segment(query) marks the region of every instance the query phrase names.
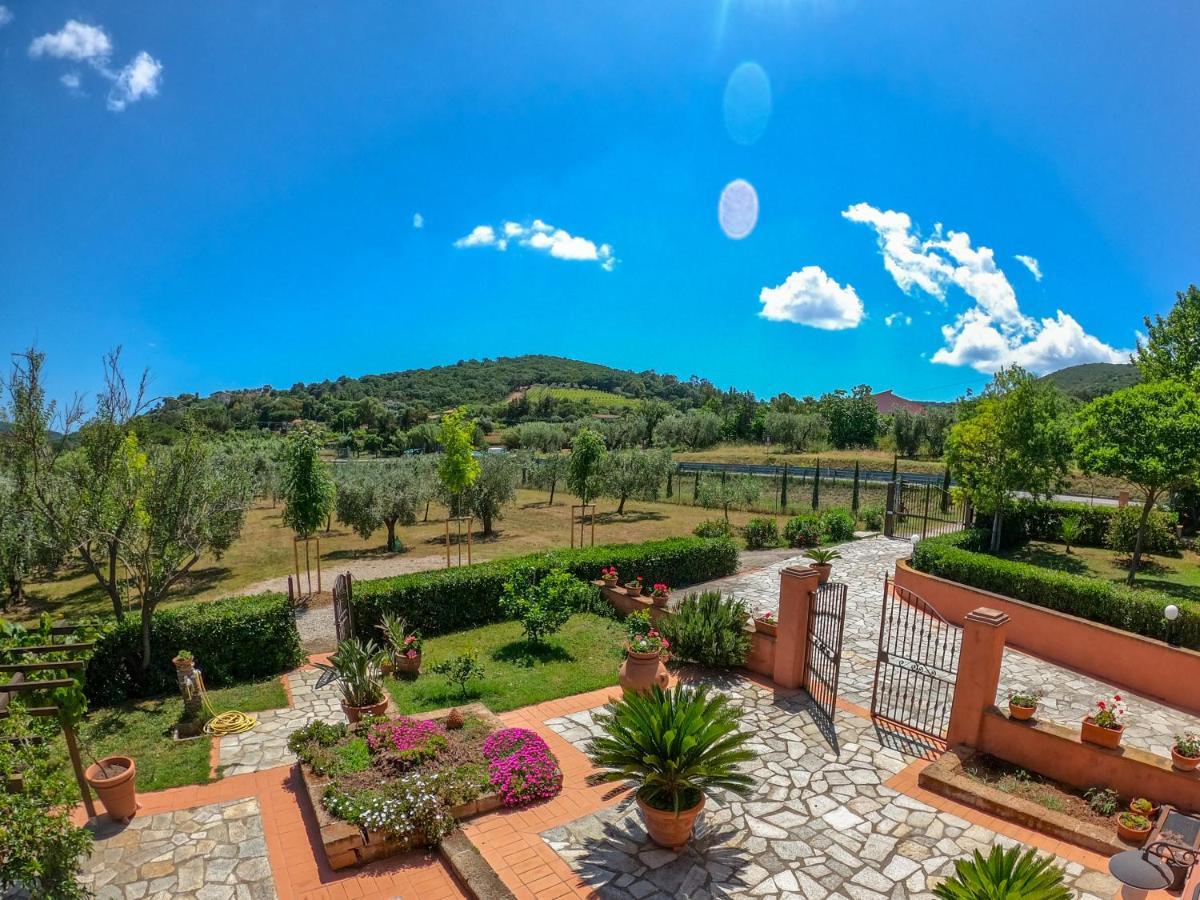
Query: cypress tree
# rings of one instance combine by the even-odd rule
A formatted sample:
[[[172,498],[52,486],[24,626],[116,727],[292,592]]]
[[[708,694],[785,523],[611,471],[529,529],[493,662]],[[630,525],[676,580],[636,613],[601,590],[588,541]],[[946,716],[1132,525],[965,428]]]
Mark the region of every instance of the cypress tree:
[[[698,469],[695,474],[693,489],[693,502],[698,502],[700,477],[701,473]]]
[[[788,497],[787,493],[788,485],[788,467],[786,462],[783,468],[781,483],[780,500],[781,509],[786,512],[788,504]]]
[[[945,469],[942,487],[941,508],[943,515],[949,511],[950,499],[951,479],[948,465]]]
[[[853,480],[851,504],[851,510],[857,514],[859,507],[859,485],[860,473],[858,460],[856,459],[855,463]]]
[[[820,494],[820,479],[819,458],[817,458],[814,476],[811,505],[813,510],[819,510]]]
[[[891,477],[892,482],[896,482],[898,477],[898,473],[897,468],[898,457],[894,453],[892,472]]]
[[[673,495],[673,484],[672,480],[673,472],[670,470],[668,470],[667,479],[666,494],[667,498],[671,498]]]

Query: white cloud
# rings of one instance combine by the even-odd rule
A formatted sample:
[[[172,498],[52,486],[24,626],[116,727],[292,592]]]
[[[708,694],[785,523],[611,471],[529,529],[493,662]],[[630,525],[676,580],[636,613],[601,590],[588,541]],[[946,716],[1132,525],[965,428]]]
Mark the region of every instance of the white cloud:
[[[79,73],[75,72],[69,72],[61,76],[60,81],[67,89],[73,92],[79,91],[81,84],[81,79]]]
[[[90,25],[70,19],[59,32],[48,33],[36,38],[31,42],[28,52],[31,57],[39,58],[44,55],[56,58],[80,61],[107,60],[112,50],[111,40],[102,27]]]
[[[516,241],[519,246],[545,253],[554,258],[563,260],[597,262],[605,271],[613,271],[616,261],[611,245],[604,243],[599,244],[586,238],[572,235],[565,230],[551,225],[536,218],[529,226],[510,220],[503,223],[498,234],[496,229],[489,225],[476,226],[469,234],[454,242],[454,246],[462,248],[481,246],[492,246],[500,250],[506,249],[510,241]]]
[[[856,328],[864,316],[863,304],[852,285],[841,286],[818,266],[813,265],[794,272],[779,286],[762,288],[759,299],[764,306],[759,315],[771,321],[788,321],[825,330],[841,330]]]
[[[912,319],[910,315],[899,313],[901,312],[894,312],[884,317],[884,321],[887,327],[891,327],[898,321],[902,322],[905,325],[912,325]]]
[[[8,7],[4,5],[0,5],[0,27],[3,27],[13,21],[14,15]]]
[[[412,225],[414,229],[422,229],[424,226],[424,216],[418,212],[413,215]]]
[[[968,233],[946,230],[938,223],[929,239],[923,239],[906,213],[880,210],[863,202],[848,207],[842,214],[848,220],[868,225],[875,230],[886,269],[901,289],[910,293],[914,288],[945,302],[947,285],[957,285],[975,304],[941,329],[946,345],[933,354],[933,363],[971,367],[986,374],[1015,363],[1039,374],[1083,362],[1124,362],[1130,351],[1118,350],[1086,332],[1073,317],[1059,309],[1055,318],[1033,319],[1021,313],[1014,288],[995,262],[994,252],[986,246],[973,247]],[[1035,258],[1016,256],[1040,281],[1041,273]]]
[[[1036,281],[1040,282],[1043,276],[1040,267],[1039,261],[1034,257],[1020,254],[1016,254],[1014,258],[1023,264],[1032,274]]]
[[[112,111],[123,111],[128,103],[136,102],[143,97],[152,97],[157,95],[159,81],[163,67],[161,63],[145,51],[140,51],[136,57],[119,72],[107,99],[107,108]]]

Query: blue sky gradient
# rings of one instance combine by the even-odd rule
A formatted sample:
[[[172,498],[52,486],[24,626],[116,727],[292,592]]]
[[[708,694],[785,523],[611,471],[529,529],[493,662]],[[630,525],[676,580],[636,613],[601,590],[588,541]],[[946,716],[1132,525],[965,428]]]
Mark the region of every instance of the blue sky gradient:
[[[767,395],[814,394],[863,382],[918,398],[949,399],[984,383],[998,359],[1052,368],[1056,360],[1108,359],[1132,346],[1143,314],[1165,311],[1197,273],[1200,104],[1193,61],[1200,20],[1192,4],[1093,2],[975,4],[752,0],[609,3],[401,4],[4,2],[10,18],[0,29],[0,327],[10,353],[34,342],[48,354],[51,391],[95,390],[103,351],[122,344],[129,367],[150,366],[157,394],[309,381],[534,351],[706,379]],[[745,61],[758,64],[771,84],[770,118],[734,104],[764,129],[752,144],[731,137],[723,107],[728,78]],[[908,215],[912,226],[889,233],[916,249],[900,277],[886,268],[877,228],[843,215],[855,204]],[[740,241],[725,236],[716,215],[722,188],[737,178],[753,184],[760,206],[754,230]],[[112,47],[99,57],[57,38],[32,50],[41,35],[59,36],[69,20],[103,31]],[[973,254],[990,247],[995,266],[974,271],[953,255],[949,232]],[[501,237],[504,222],[515,223],[510,242],[455,246],[482,224]],[[1040,281],[1015,255],[1037,259]]]

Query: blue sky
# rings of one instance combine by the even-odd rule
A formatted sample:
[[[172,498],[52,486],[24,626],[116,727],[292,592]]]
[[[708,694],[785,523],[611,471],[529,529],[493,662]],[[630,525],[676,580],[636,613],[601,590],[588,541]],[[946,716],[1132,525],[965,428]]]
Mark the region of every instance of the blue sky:
[[[667,3],[124,3],[3,0],[0,57],[0,332],[10,353],[34,342],[47,353],[53,392],[95,389],[103,351],[122,344],[129,367],[150,366],[157,394],[309,381],[535,351],[707,379],[760,393],[814,394],[863,382],[920,398],[953,398],[1007,361],[1046,371],[1076,361],[1118,359],[1133,344],[1144,313],[1164,312],[1197,272],[1200,105],[1193,66],[1200,20],[1190,3],[1054,2],[888,4],[831,0],[683,0]]]

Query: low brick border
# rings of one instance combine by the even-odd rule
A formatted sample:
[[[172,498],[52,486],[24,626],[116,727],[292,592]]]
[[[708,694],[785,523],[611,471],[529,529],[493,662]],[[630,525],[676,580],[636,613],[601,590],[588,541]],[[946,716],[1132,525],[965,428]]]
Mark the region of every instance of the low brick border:
[[[515,900],[515,896],[471,841],[461,830],[456,830],[439,843],[438,852],[471,896],[478,900]]]
[[[920,771],[918,778],[919,786],[970,807],[1103,855],[1111,856],[1131,848],[1117,838],[1115,831],[1081,822],[1066,814],[1045,808],[1031,801],[1016,797],[982,783],[965,774],[963,767],[980,754],[975,749],[959,744]]]

